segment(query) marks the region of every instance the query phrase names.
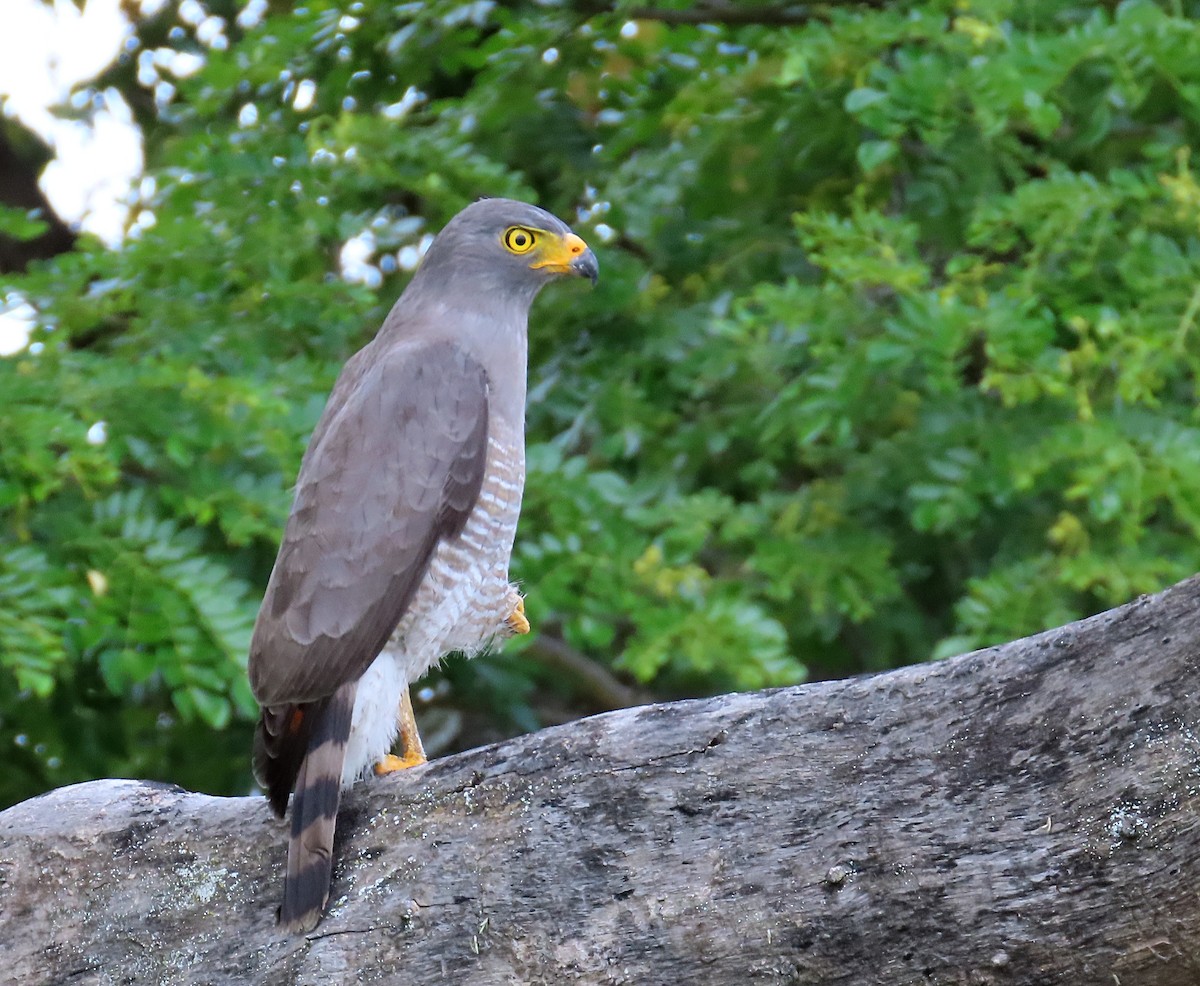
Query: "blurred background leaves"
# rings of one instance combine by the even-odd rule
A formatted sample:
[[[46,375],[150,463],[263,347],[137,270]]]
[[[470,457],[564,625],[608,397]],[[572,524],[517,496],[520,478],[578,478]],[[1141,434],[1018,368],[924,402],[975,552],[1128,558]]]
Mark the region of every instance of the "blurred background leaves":
[[[1163,587],[1200,569],[1200,360],[1199,3],[1042,0],[810,4],[533,2],[240,4],[189,0],[147,14],[131,5],[137,39],[92,87],[120,92],[144,133],[147,165],[123,243],[64,236],[48,260],[33,248],[53,217],[24,201],[0,210],[5,305],[33,307],[32,346],[0,361],[0,746],[10,767],[0,779],[0,806],[90,776],[136,774],[223,794],[246,792],[254,704],[244,681],[245,650],[306,440],[342,362],[372,336],[432,232],[479,195],[521,196],[563,215],[598,251],[604,276],[594,293],[567,284],[543,295],[531,320],[529,480],[512,575],[523,583],[536,635],[470,663],[451,659],[422,692],[417,712],[445,751],[626,703],[856,674],[970,649],[1059,624]],[[142,55],[164,50],[194,54],[203,64],[165,91]],[[196,26],[220,18],[219,45]]]

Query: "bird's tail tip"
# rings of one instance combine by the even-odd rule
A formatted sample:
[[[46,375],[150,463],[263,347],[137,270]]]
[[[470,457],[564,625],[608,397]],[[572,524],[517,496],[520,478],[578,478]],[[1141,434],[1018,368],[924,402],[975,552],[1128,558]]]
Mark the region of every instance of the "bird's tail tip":
[[[317,718],[308,739],[308,747],[296,779],[283,899],[278,916],[279,924],[293,934],[311,931],[321,919],[330,891],[334,834],[340,798],[343,762],[350,730],[356,683],[342,686]]]

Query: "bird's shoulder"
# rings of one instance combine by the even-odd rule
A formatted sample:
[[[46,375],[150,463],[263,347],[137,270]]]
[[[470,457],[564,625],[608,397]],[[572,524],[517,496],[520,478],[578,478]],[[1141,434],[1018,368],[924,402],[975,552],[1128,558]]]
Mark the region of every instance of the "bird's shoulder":
[[[347,361],[337,379],[309,443],[308,454],[315,455],[330,435],[349,428],[357,430],[362,414],[380,410],[395,415],[439,408],[449,395],[474,405],[486,400],[489,380],[482,363],[460,343],[448,337],[398,338],[381,335],[357,352]]]

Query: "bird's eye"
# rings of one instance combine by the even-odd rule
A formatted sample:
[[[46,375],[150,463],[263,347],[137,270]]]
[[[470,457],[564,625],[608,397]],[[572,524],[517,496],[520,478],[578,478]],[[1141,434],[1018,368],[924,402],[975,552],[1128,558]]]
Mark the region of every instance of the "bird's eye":
[[[527,253],[534,247],[536,240],[536,232],[524,227],[514,226],[507,229],[503,235],[503,244],[511,253],[519,255]]]

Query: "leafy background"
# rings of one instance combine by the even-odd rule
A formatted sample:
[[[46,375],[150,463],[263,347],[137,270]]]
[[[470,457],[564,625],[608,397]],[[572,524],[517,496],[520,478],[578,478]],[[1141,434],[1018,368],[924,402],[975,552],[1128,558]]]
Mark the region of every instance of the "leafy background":
[[[1200,3],[1042,0],[795,4],[524,2],[272,5],[258,25],[238,24],[239,5],[212,1],[205,10],[225,19],[226,48],[204,46],[172,2],[136,26],[140,46],[197,52],[205,66],[157,102],[129,51],[93,87],[122,92],[145,132],[147,165],[130,234],[117,250],[81,237],[70,251],[6,276],[0,291],[37,309],[33,347],[0,363],[0,807],[58,785],[102,775],[156,777],[219,794],[246,792],[254,705],[243,675],[247,643],[306,440],[341,363],[370,337],[402,287],[421,240],[478,195],[521,196],[565,216],[597,249],[604,273],[597,290],[562,284],[544,293],[532,316],[529,481],[512,573],[526,585],[536,635],[471,663],[451,659],[422,692],[418,713],[439,749],[455,749],[624,703],[851,675],[951,654],[1059,624],[1163,587],[1199,569],[1200,186],[1191,152],[1200,137]],[[0,233],[21,242],[42,228],[32,212],[0,210]],[[354,236],[369,249],[371,269],[343,277],[341,249]]]

